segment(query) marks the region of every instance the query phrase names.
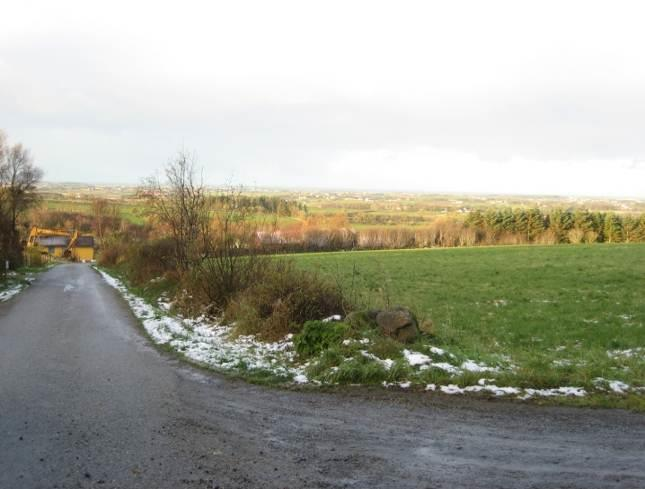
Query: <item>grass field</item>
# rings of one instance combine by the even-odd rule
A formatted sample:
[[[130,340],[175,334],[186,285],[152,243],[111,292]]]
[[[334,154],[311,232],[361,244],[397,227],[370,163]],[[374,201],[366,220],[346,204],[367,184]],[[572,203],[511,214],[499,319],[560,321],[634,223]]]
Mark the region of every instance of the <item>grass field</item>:
[[[512,371],[495,375],[497,385],[543,388],[574,385],[597,390],[599,385],[617,381],[636,387],[645,386],[645,244],[609,245],[504,247],[333,253],[292,255],[300,265],[331,275],[349,290],[355,290],[367,305],[400,304],[412,307],[420,317],[430,317],[434,324],[433,344],[463,357],[491,364],[507,361],[515,367]],[[632,397],[631,403],[643,407],[643,390]],[[467,385],[476,379],[466,375],[456,383]]]

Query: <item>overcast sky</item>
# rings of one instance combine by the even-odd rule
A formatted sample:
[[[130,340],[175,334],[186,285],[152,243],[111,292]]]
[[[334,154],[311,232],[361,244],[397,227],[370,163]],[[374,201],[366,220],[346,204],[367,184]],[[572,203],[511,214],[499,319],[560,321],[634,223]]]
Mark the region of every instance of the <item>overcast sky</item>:
[[[299,1],[156,2],[28,1],[4,2],[0,13],[0,126],[11,139],[28,145],[49,181],[136,183],[159,168],[183,146],[195,153],[209,183],[228,181],[250,185],[466,192],[628,196],[645,197],[645,6],[642,2],[544,1],[405,2]]]

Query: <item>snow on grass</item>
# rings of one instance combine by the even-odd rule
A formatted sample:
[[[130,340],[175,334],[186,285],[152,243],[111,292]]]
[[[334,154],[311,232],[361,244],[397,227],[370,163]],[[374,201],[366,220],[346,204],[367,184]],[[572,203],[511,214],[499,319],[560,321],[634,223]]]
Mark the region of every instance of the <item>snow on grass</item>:
[[[432,359],[428,356],[422,353],[410,351],[411,350],[404,349],[403,354],[409,365],[413,367],[418,366],[430,364],[432,363]]]
[[[326,318],[322,319],[322,322],[329,322],[336,321],[340,321],[342,320],[342,316],[338,315],[333,315]]]
[[[645,348],[641,347],[636,347],[636,348],[621,350],[608,350],[607,353],[608,356],[613,359],[622,358],[645,357]]]
[[[632,390],[639,391],[641,388],[633,388],[629,385],[619,380],[608,380],[600,377],[596,377],[592,382],[596,388],[602,390],[609,391],[616,394],[625,394]]]
[[[348,338],[350,339],[344,339],[342,343],[344,346],[348,346],[353,344],[357,344],[366,345],[370,344],[371,342],[369,338],[354,339]]]
[[[295,383],[305,383],[309,381],[304,374],[304,368],[294,364],[295,354],[291,335],[281,341],[269,343],[260,342],[254,336],[244,336],[232,337],[231,327],[209,322],[204,318],[191,319],[169,316],[128,291],[121,281],[98,269],[105,281],[123,296],[146,331],[155,343],[169,346],[189,359],[216,369],[229,370],[268,371],[275,375],[292,379]]]
[[[371,353],[365,350],[360,350],[360,354],[365,357],[373,361],[382,365],[385,369],[386,370],[390,370],[394,363],[395,362],[391,359],[387,358],[388,359],[382,359]]]
[[[498,372],[500,368],[496,367],[491,367],[481,363],[477,363],[471,360],[467,360],[461,364],[461,369],[465,371],[474,372]]]
[[[499,386],[487,383],[493,379],[480,379],[476,385],[472,385],[461,387],[455,384],[451,384],[438,386],[434,384],[428,384],[424,390],[431,391],[439,390],[445,394],[453,395],[471,393],[486,393],[494,395],[498,397],[505,396],[516,396],[517,399],[526,400],[535,397],[569,396],[582,397],[588,393],[582,388],[578,387],[562,387],[550,389],[540,389],[522,388],[510,386]]]
[[[429,356],[422,353],[404,349],[403,354],[409,365],[413,367],[418,366],[422,370],[429,368],[437,368],[456,375],[465,372],[500,372],[499,367],[492,367],[470,360],[463,361],[459,367],[447,362],[434,362]],[[432,352],[439,355],[446,355],[445,351],[435,347],[431,347]],[[449,354],[452,359],[454,356]]]
[[[587,395],[587,393],[585,389],[581,387],[572,387],[562,387],[547,389],[534,389],[528,388],[524,389],[524,395],[519,397],[521,399],[528,399],[534,397],[554,397],[559,396],[572,397],[583,397]]]

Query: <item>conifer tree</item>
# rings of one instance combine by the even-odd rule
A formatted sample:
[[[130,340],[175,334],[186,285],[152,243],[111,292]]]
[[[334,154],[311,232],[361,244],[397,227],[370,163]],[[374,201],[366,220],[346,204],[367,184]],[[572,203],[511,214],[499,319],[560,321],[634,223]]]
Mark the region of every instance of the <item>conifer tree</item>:
[[[641,214],[639,220],[637,234],[637,238],[639,242],[645,242],[645,214]]]
[[[611,213],[606,216],[604,224],[604,234],[605,242],[612,243],[617,243],[622,242],[623,238],[623,231],[622,222],[619,216],[613,213]]]
[[[515,230],[515,222],[513,210],[510,208],[506,208],[501,211],[501,221],[500,225],[502,230],[509,233],[513,233]]]
[[[545,229],[545,225],[544,218],[540,210],[536,208],[531,208],[527,213],[527,237],[528,241],[532,241]]]
[[[528,226],[528,217],[527,212],[523,209],[515,209],[515,231],[523,236],[527,236]]]

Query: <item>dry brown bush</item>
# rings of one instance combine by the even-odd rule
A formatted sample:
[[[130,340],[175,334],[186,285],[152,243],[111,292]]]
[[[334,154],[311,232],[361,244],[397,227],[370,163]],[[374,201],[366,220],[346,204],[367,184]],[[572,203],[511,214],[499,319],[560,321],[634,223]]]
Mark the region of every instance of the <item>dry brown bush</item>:
[[[225,321],[235,322],[235,329],[238,334],[255,334],[264,339],[271,340],[282,338],[287,334],[297,332],[306,321],[323,319],[334,314],[344,314],[351,306],[344,300],[342,292],[337,285],[316,273],[299,269],[289,260],[274,260],[269,262],[262,275],[257,277],[255,283],[238,294],[229,304],[225,312]]]

